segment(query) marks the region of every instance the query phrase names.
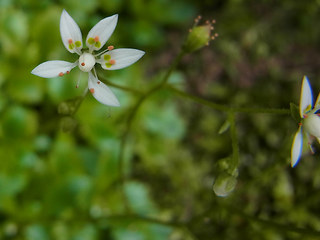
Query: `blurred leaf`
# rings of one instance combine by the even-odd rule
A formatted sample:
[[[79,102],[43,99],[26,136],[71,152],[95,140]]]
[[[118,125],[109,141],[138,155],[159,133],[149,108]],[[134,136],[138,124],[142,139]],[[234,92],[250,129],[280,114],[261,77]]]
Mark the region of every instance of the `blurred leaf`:
[[[140,232],[134,230],[126,229],[118,229],[114,231],[114,238],[117,240],[143,240],[144,238],[143,234]]]
[[[141,183],[137,182],[127,182],[125,186],[126,195],[129,201],[131,207],[136,213],[143,214],[147,214],[154,213],[155,211],[155,207],[153,204],[148,191],[145,185]]]
[[[34,140],[34,146],[35,150],[42,152],[47,151],[50,149],[52,141],[49,136],[45,135],[38,135]]]
[[[296,104],[292,103],[290,103],[290,109],[292,118],[298,123],[301,121],[300,112],[299,108]]]
[[[17,44],[19,42],[23,44],[25,43],[29,33],[28,24],[27,18],[24,12],[17,10],[12,10],[7,12],[6,13],[6,19],[4,19],[4,24],[5,28],[3,29],[13,41]]]
[[[178,114],[176,110],[174,105],[164,105],[160,112],[159,110],[155,112],[152,108],[148,110],[145,116],[144,124],[146,129],[152,133],[157,135],[159,137],[169,139],[181,139],[184,135],[185,132],[184,127],[184,122],[182,118]]]
[[[41,101],[43,97],[43,79],[32,77],[28,71],[28,73],[22,72],[21,74],[17,75],[18,74],[15,75],[16,79],[13,80],[15,81],[9,81],[8,86],[8,91],[9,93],[16,101],[26,103],[37,103]],[[27,81],[26,82],[25,75],[29,76]]]
[[[28,240],[48,240],[50,239],[46,230],[42,225],[38,224],[33,224],[35,225],[28,226],[25,231],[25,239]]]
[[[6,138],[14,140],[16,138],[30,137],[34,135],[36,133],[38,126],[37,115],[33,112],[27,109],[17,105],[11,107],[4,113],[2,125],[4,134]]]
[[[163,45],[165,41],[165,37],[162,32],[160,28],[155,28],[152,22],[147,21],[139,19],[136,22],[130,23],[131,27],[129,29],[128,34],[130,38],[137,47],[143,47],[148,46],[152,47],[161,46]]]
[[[87,224],[78,231],[76,233],[71,239],[74,240],[94,240],[98,239],[98,236],[96,227],[92,224]]]
[[[15,175],[8,176],[4,175],[0,175],[0,200],[1,202],[2,198],[9,196],[13,196],[20,192],[24,187],[26,183],[26,180],[24,176],[22,175]]]
[[[227,131],[230,127],[230,123],[228,119],[223,123],[223,124],[220,129],[219,128],[218,134],[221,134]]]
[[[103,9],[104,11],[112,13],[116,13],[120,11],[123,6],[124,6],[125,2],[124,0],[100,0],[100,4],[99,4]]]
[[[132,239],[138,240],[151,239],[155,240],[170,239],[169,235],[172,231],[173,230],[169,227],[158,224],[154,224],[133,222],[127,227],[121,227],[115,228],[114,232],[113,230],[113,235],[115,239],[124,240],[134,240]]]
[[[92,12],[98,5],[97,0],[89,0],[91,1],[83,0],[64,0],[64,4],[66,7],[67,11],[74,12],[86,12],[84,13]]]
[[[37,164],[40,160],[38,156],[35,153],[31,152],[24,152],[19,155],[20,160],[20,163],[23,168],[29,168],[31,169],[36,168]]]
[[[51,60],[47,58],[52,51],[54,51],[57,46],[63,47],[61,40],[59,29],[59,18],[61,11],[55,7],[51,7],[39,12],[33,19],[32,24],[29,24],[33,26],[31,33],[34,41],[36,41],[42,58],[39,61]],[[41,62],[37,63],[40,64]]]
[[[137,16],[143,17],[153,21],[158,22],[169,24],[184,23],[192,18],[195,14],[194,9],[191,4],[187,2],[179,1],[161,0],[153,1],[139,0],[134,1],[130,1],[132,11],[134,11]],[[159,9],[165,9],[165,11],[159,11]]]

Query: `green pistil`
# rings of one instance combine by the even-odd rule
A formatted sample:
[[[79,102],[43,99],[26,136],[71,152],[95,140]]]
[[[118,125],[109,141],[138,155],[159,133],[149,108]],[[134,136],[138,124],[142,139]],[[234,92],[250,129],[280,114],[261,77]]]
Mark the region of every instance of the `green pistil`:
[[[76,41],[75,44],[76,47],[80,47],[82,45],[80,41]]]
[[[111,56],[107,54],[103,56],[103,57],[105,61],[109,61],[111,58]]]
[[[105,67],[109,68],[113,65],[112,64],[108,62],[104,64],[107,66]]]
[[[91,45],[95,43],[95,42],[93,38],[89,38],[88,41],[89,44]]]
[[[71,50],[74,49],[75,46],[74,43],[70,43],[69,46],[70,51]]]

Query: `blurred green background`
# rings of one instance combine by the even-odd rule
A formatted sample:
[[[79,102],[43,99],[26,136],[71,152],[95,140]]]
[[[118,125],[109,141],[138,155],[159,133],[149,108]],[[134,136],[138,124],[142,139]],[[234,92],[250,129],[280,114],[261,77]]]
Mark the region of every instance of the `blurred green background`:
[[[220,36],[208,46],[192,54],[186,55],[168,81],[189,93],[214,102],[232,106],[251,107],[289,108],[290,102],[298,104],[302,77],[307,74],[316,95],[320,87],[320,28],[316,27],[320,20],[320,1],[214,0],[55,0],[0,0],[0,239],[57,240],[83,240],[106,239],[118,240],[203,239],[320,239],[319,199],[320,177],[319,150],[312,156],[306,148],[299,164],[294,170],[290,166],[290,147],[298,124],[288,115],[236,113],[236,129],[239,142],[240,156],[235,189],[226,197],[217,197],[212,189],[215,179],[226,176],[232,149],[229,131],[218,134],[228,115],[179,97],[168,90],[158,91],[146,100],[138,111],[127,136],[124,151],[126,181],[123,186],[130,212],[126,211],[119,179],[118,164],[121,140],[126,128],[126,120],[138,98],[137,94],[112,87],[122,106],[118,108],[109,108],[97,102],[91,95],[87,96],[74,116],[58,114],[58,105],[80,95],[87,84],[87,74],[81,74],[81,88],[74,88],[81,71],[75,70],[63,78],[45,79],[29,74],[34,67],[47,60],[76,61],[77,57],[66,51],[60,38],[59,22],[62,9],[66,9],[79,25],[84,37],[97,22],[105,17],[119,13],[118,25],[108,44],[118,47],[131,47],[147,52],[140,61],[125,69],[114,71],[104,71],[98,66],[98,74],[113,83],[142,91],[146,91],[159,82],[177,54],[196,16],[202,15],[204,20],[217,19],[216,30]]]

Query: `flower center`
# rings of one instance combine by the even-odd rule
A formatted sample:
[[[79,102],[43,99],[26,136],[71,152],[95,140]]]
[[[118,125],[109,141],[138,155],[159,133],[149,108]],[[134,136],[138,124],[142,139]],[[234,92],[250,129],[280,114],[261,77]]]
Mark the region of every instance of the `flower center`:
[[[314,136],[318,138],[320,138],[320,117],[318,115],[314,114],[309,114],[308,117],[303,119],[302,123],[305,130],[305,131]]]
[[[78,65],[80,70],[85,72],[89,72],[94,66],[96,62],[95,58],[92,54],[88,53],[84,53],[79,57],[79,61]]]

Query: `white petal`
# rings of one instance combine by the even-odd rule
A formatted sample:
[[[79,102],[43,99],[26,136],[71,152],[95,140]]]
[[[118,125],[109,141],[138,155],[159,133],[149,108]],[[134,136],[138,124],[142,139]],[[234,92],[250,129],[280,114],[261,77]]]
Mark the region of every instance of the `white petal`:
[[[109,88],[109,87],[102,82],[97,79],[91,72],[89,72],[89,76],[88,87],[93,96],[101,103],[106,105],[113,106],[120,106],[120,104],[117,98],[116,97]]]
[[[76,52],[79,53],[82,48],[83,44],[82,43],[82,36],[80,28],[70,15],[68,14],[66,10],[63,10],[60,20],[60,31],[62,40],[65,47],[68,51],[72,53]]]
[[[45,78],[51,78],[61,76],[65,74],[68,74],[76,65],[77,67],[77,63],[73,63],[65,61],[55,60],[53,61],[47,61],[39,65],[31,71],[32,74]]]
[[[319,93],[315,103],[314,109],[315,109],[319,110],[320,108],[320,93]]]
[[[303,137],[301,125],[295,135],[292,146],[291,153],[291,166],[294,167],[295,167],[299,160],[301,155],[302,149]]]
[[[90,52],[92,52],[92,50],[98,50],[102,48],[104,44],[105,44],[112,34],[116,27],[118,18],[118,14],[115,14],[115,15],[105,18],[100,21],[90,30],[86,39],[86,43],[89,48]],[[92,41],[95,40],[93,44]]]
[[[106,69],[107,70],[115,70],[124,68],[134,63],[140,59],[145,53],[146,52],[139,50],[135,49],[123,48],[119,48],[121,49],[117,49],[109,51],[105,54],[101,56],[101,61],[100,61],[102,68]],[[113,64],[108,64],[110,60],[107,59],[115,60],[114,61],[116,62]],[[107,55],[111,56],[107,58],[106,57]]]
[[[307,77],[305,76],[304,76],[302,84],[300,102],[300,115],[302,119],[304,113],[312,109],[312,91],[310,85],[310,84]]]
[[[305,131],[307,137],[308,143],[309,148],[312,154],[316,153],[315,152],[315,151],[312,145],[313,140],[313,136],[312,136],[307,132]]]
[[[320,117],[316,114],[307,114],[309,115],[305,118],[304,118],[302,123],[304,127],[304,130],[308,133],[315,137],[320,138]]]

